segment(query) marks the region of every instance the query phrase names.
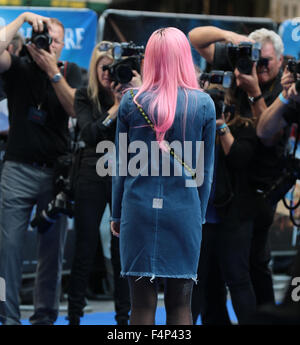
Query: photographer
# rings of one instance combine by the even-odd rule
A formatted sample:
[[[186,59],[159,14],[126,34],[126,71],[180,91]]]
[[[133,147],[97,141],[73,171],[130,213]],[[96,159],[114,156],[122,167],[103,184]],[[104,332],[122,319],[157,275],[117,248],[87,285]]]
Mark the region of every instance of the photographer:
[[[194,286],[192,301],[192,310],[194,325],[200,313],[202,324],[207,325],[219,324],[228,325],[230,321],[226,307],[227,290],[226,285],[228,286],[232,302],[239,324],[245,324],[249,316],[255,312],[256,304],[256,299],[251,280],[249,260],[253,223],[254,218],[252,211],[254,204],[254,194],[249,185],[249,170],[252,163],[257,142],[255,131],[252,120],[241,117],[238,107],[234,106],[235,102],[234,88],[226,91],[224,101],[224,92],[221,87],[214,86],[206,91],[213,98],[216,108],[216,143],[214,177],[206,215],[206,222],[203,226],[203,234],[198,271],[198,284]]]
[[[77,90],[75,97],[75,109],[81,138],[86,146],[81,150],[79,169],[76,181],[75,200],[75,216],[76,244],[68,291],[68,317],[70,325],[79,325],[83,310],[86,304],[85,299],[89,273],[96,255],[97,245],[100,240],[99,227],[107,203],[111,206],[111,176],[99,176],[96,171],[97,160],[104,154],[96,153],[96,147],[99,142],[106,140],[114,142],[116,126],[116,117],[122,95],[121,88],[138,86],[141,82],[139,74],[132,70],[133,77],[128,85],[115,84],[107,66],[111,66],[114,62],[114,51],[112,42],[102,41],[94,48],[90,63],[88,87]],[[126,279],[120,277],[119,239],[112,235],[111,244],[111,254],[114,278],[114,294],[117,325],[128,324],[130,306],[128,284]]]
[[[283,60],[283,44],[280,36],[273,31],[265,29],[260,29],[253,32],[247,37],[229,31],[211,27],[199,27],[192,30],[189,35],[192,44],[207,61],[213,65],[214,69],[222,69],[226,70],[231,67],[235,74],[238,91],[236,98],[240,109],[241,116],[252,118],[256,123],[262,114],[274,101],[282,89],[280,82],[281,76],[281,67]],[[272,224],[276,207],[276,202],[270,203],[265,201],[257,191],[255,207],[253,211],[256,216],[254,224],[250,260],[250,271],[258,305],[266,303],[275,303],[273,287],[272,276],[269,266],[271,256],[268,244],[268,237],[269,229]],[[274,146],[267,140],[259,140],[257,150],[251,168],[251,183],[254,190],[263,191],[269,188],[282,172],[281,159],[287,138],[286,132]],[[248,70],[246,74],[241,72],[245,68],[244,64],[233,64],[228,55],[228,43],[233,43],[241,46],[243,42],[250,42],[247,46],[252,46],[252,52],[255,43],[261,43],[260,57],[254,61],[249,56],[246,65]]]
[[[4,28],[6,41],[0,41],[0,68],[8,101],[10,129],[1,182],[2,194],[0,210],[0,276],[6,280],[6,301],[0,305],[1,321],[5,324],[20,324],[19,298],[22,270],[22,253],[26,232],[28,227],[33,206],[37,204],[37,212],[44,210],[53,198],[54,167],[58,157],[67,153],[69,136],[68,127],[69,116],[75,116],[73,107],[75,90],[81,83],[81,75],[78,66],[72,63],[65,64],[63,70],[59,67],[58,60],[64,45],[64,25],[55,18],[48,18],[28,12],[24,12]],[[30,318],[31,324],[53,324],[58,316],[61,276],[66,228],[65,219],[61,218],[45,233],[37,232],[37,271],[34,295],[34,315]],[[32,43],[26,45],[27,55],[20,57],[10,55],[6,48],[15,34],[25,22],[31,24],[33,29]],[[39,49],[36,44],[42,44],[44,49]]]
[[[295,79],[295,75],[286,67],[281,80],[283,90],[270,107],[269,107],[262,113],[257,126],[257,134],[262,140],[266,140],[273,145],[278,141],[278,137],[282,136],[282,133],[284,129],[289,127],[292,123],[297,123],[299,128],[300,103],[299,84],[299,74],[296,74],[296,81]],[[298,247],[298,252],[295,258],[291,273],[291,279],[287,289],[282,303],[278,306],[268,305],[269,304],[263,305],[255,316],[255,318],[259,324],[293,324],[298,325],[300,320],[300,314],[299,301],[294,299],[293,298],[293,290],[296,290],[295,284],[292,283],[294,278],[300,276],[300,256],[299,245]],[[292,172],[298,177],[299,171],[296,170]]]
[[[262,114],[257,125],[257,133],[258,137],[262,140],[267,140],[270,144],[275,143],[279,133],[280,134],[281,130],[285,128],[288,124],[284,116],[288,110],[296,115],[297,111],[295,109],[296,103],[300,103],[300,96],[296,89],[296,83],[293,75],[286,67],[284,72],[282,76],[281,83],[283,88],[282,92],[276,99],[271,106],[266,109]]]

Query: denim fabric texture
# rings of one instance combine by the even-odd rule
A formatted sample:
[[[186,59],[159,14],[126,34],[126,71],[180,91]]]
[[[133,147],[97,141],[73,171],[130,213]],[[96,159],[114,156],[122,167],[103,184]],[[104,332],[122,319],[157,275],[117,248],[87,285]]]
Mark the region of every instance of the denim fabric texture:
[[[190,167],[195,169],[197,160],[196,149],[196,141],[204,141],[204,165],[203,169],[204,181],[201,186],[186,187],[186,180],[192,180],[190,174],[171,155],[170,160],[170,176],[162,176],[162,157],[168,155],[160,150],[160,159],[156,162],[151,154],[151,145],[157,145],[155,134],[135,105],[129,91],[123,96],[119,110],[116,135],[116,174],[113,178],[112,213],[112,219],[121,219],[120,232],[121,275],[156,277],[196,279],[202,232],[202,225],[205,221],[205,214],[211,186],[213,172],[214,158],[215,126],[215,110],[213,102],[207,94],[198,90],[185,90],[179,87],[175,119],[173,125],[166,134],[165,140],[172,144],[175,140],[183,144],[184,140],[192,142],[192,151]],[[121,145],[119,151],[119,134],[127,134],[127,144],[139,141],[144,142],[148,153],[148,165],[141,162],[139,166],[141,173],[136,176],[129,174],[122,176],[119,169],[124,169],[124,164],[134,165],[137,153],[141,155],[141,150],[136,153],[128,153],[128,149]],[[151,163],[157,170],[157,176],[151,175]],[[188,97],[187,110],[185,112],[185,101]],[[147,114],[147,103],[142,107]],[[183,118],[186,114],[186,121],[185,128]],[[126,153],[126,159],[120,153]],[[187,154],[182,158],[186,162]],[[176,176],[177,172],[181,172],[181,176]]]

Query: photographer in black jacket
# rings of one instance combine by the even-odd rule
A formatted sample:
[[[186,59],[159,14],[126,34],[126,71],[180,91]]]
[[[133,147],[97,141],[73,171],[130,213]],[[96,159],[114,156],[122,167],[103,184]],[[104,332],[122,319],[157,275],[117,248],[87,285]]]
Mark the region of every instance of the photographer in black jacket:
[[[89,273],[97,250],[97,245],[101,240],[99,232],[100,223],[107,204],[111,205],[111,176],[99,176],[96,170],[96,163],[105,153],[98,153],[96,147],[103,141],[109,141],[113,143],[115,139],[116,119],[120,101],[122,97],[122,88],[136,87],[141,84],[140,76],[136,71],[132,71],[133,77],[127,85],[115,83],[107,67],[116,62],[114,55],[113,43],[108,41],[101,41],[94,48],[90,62],[88,86],[80,89],[76,92],[74,108],[76,113],[81,140],[86,144],[80,155],[80,162],[76,181],[75,198],[75,218],[76,240],[75,250],[69,284],[68,297],[68,317],[70,325],[79,325],[86,304],[85,299]],[[110,249],[114,276],[114,298],[117,324],[122,325],[128,324],[130,306],[128,280],[120,276],[119,238],[112,236]]]
[[[5,324],[20,324],[19,297],[22,269],[22,249],[33,206],[37,205],[38,212],[45,209],[54,196],[53,191],[54,167],[58,157],[65,154],[68,148],[68,126],[69,116],[74,116],[73,108],[75,88],[80,86],[81,82],[80,70],[76,64],[70,63],[64,66],[64,72],[60,68],[58,62],[64,43],[64,28],[62,23],[54,18],[48,18],[28,12],[24,12],[4,28],[5,40],[0,42],[0,68],[8,101],[10,128],[7,147],[1,181],[2,195],[0,209],[0,276],[6,280],[6,301],[1,303],[0,308],[1,321]],[[61,276],[66,225],[63,218],[55,223],[49,231],[42,233],[38,232],[37,271],[34,294],[34,315],[30,318],[31,324],[54,324],[58,314]],[[6,48],[15,34],[25,22],[31,24],[37,40],[26,45],[27,55],[20,57],[10,55]]]

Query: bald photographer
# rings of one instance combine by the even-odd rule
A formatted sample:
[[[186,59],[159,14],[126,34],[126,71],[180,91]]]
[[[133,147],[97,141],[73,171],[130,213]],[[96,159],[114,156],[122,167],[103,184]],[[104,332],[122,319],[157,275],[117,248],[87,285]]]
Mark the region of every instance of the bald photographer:
[[[25,11],[13,21],[1,29],[1,36],[6,38],[0,42],[0,71],[8,101],[10,128],[1,181],[2,196],[0,203],[0,276],[6,280],[6,301],[0,303],[0,321],[6,325],[20,325],[19,294],[22,271],[22,252],[26,233],[30,220],[32,209],[36,204],[38,212],[45,209],[54,196],[54,171],[59,157],[67,153],[69,141],[68,122],[70,116],[74,116],[73,104],[76,88],[81,87],[81,71],[75,63],[63,63],[58,60],[64,47],[64,26],[58,19],[45,17]],[[61,275],[66,228],[64,218],[52,219],[52,226],[46,231],[41,231],[38,225],[37,240],[37,268],[34,292],[34,313],[30,319],[31,324],[50,325],[54,323],[58,315]],[[23,54],[19,57],[11,55],[6,49],[10,41],[24,23],[29,23],[34,31],[30,41],[25,47]]]

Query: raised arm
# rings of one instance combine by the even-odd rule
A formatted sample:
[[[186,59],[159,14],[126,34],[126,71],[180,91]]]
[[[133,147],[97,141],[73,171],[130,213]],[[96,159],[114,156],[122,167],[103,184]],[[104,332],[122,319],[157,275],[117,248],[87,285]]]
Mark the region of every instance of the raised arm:
[[[10,43],[14,36],[24,23],[26,22],[32,25],[34,31],[42,32],[44,27],[43,22],[47,23],[51,23],[50,22],[49,18],[45,17],[29,12],[25,12],[20,14],[17,18],[6,26],[0,29],[0,73],[4,72],[10,68],[11,64],[11,58],[9,54],[6,49]]]
[[[257,135],[266,146],[271,146],[273,145],[279,131],[287,125],[286,121],[284,120],[283,115],[286,111],[290,104],[290,99],[297,101],[297,96],[292,93],[294,78],[292,74],[285,69],[285,70],[281,79],[281,83],[283,88],[282,92],[275,100],[261,115],[258,122],[256,130]],[[300,96],[299,101],[300,103]]]
[[[246,36],[235,33],[231,31],[224,30],[217,27],[211,26],[203,26],[201,27],[197,27],[190,31],[188,35],[191,43],[194,48],[198,51],[200,55],[206,59],[208,63],[212,64],[214,56],[215,47],[214,43],[219,42],[223,42],[227,43],[231,42],[237,44],[243,41],[252,41]]]

